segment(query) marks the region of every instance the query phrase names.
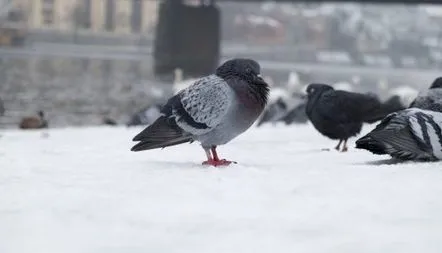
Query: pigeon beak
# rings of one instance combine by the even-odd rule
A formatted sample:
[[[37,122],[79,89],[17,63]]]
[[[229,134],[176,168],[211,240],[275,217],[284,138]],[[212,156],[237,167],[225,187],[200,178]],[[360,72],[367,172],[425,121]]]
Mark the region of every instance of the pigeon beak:
[[[257,74],[256,77],[256,83],[265,84],[267,84],[263,78],[262,78],[261,74]]]

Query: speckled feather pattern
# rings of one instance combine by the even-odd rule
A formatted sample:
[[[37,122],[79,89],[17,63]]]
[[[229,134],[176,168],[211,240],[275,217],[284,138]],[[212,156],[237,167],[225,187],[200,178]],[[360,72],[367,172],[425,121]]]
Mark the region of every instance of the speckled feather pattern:
[[[186,131],[194,135],[199,135],[210,131],[220,123],[228,110],[232,100],[232,90],[223,79],[215,75],[210,75],[200,79],[192,85],[185,89],[179,94],[181,103],[182,103],[184,109],[195,122],[201,123],[207,125],[207,128],[203,129],[196,129],[189,125],[184,121],[180,121],[179,115],[176,115],[177,119],[177,124]]]

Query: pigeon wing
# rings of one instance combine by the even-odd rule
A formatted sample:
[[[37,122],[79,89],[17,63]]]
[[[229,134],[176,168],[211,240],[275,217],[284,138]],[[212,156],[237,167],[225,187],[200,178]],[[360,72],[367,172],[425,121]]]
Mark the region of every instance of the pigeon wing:
[[[169,118],[174,118],[177,125],[186,132],[192,135],[199,135],[207,133],[220,124],[227,112],[231,104],[233,97],[233,92],[227,82],[215,75],[211,75],[197,80],[194,84],[183,90],[169,100],[167,104],[163,107],[162,112],[164,114]]]
[[[161,110],[161,116],[155,121],[132,139],[139,142],[130,150],[135,151],[139,151],[166,147],[176,145],[194,140],[193,136],[201,135],[209,132],[219,124],[223,119],[228,110],[232,100],[232,91],[226,82],[222,79],[213,75],[197,80],[194,84],[183,90],[168,100]]]

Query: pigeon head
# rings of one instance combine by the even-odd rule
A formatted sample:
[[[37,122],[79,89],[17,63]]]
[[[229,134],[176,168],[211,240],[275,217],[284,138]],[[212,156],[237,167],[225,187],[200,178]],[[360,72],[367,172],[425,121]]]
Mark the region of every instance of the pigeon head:
[[[239,77],[251,83],[259,83],[267,85],[261,76],[260,71],[261,69],[259,64],[255,61],[251,59],[236,58],[227,61],[220,66],[216,70],[216,74],[220,77],[225,78],[233,76]]]
[[[245,81],[248,85],[247,89],[249,94],[251,94],[259,104],[261,106],[266,106],[269,94],[269,86],[266,81],[262,78],[260,72],[261,68],[259,64],[255,61],[251,59],[240,58],[236,58],[227,61],[217,68],[215,74],[220,77],[226,80],[232,78],[238,78]],[[227,82],[231,85],[234,82]]]
[[[442,88],[442,77],[439,77],[435,79],[431,85],[429,89],[440,88]]]
[[[315,95],[318,94],[319,94],[325,91],[333,90],[333,87],[329,85],[324,84],[320,84],[312,83],[314,84],[309,84],[306,89],[307,94],[308,98],[310,98]]]

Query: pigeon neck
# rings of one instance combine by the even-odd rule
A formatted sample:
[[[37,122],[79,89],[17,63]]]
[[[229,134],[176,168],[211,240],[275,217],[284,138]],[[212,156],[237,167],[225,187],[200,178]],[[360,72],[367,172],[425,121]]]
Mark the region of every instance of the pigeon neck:
[[[241,82],[240,85],[231,86],[236,92],[239,99],[246,107],[255,108],[258,110],[262,109],[266,106],[268,98],[269,89],[268,85],[259,83],[251,83]]]

